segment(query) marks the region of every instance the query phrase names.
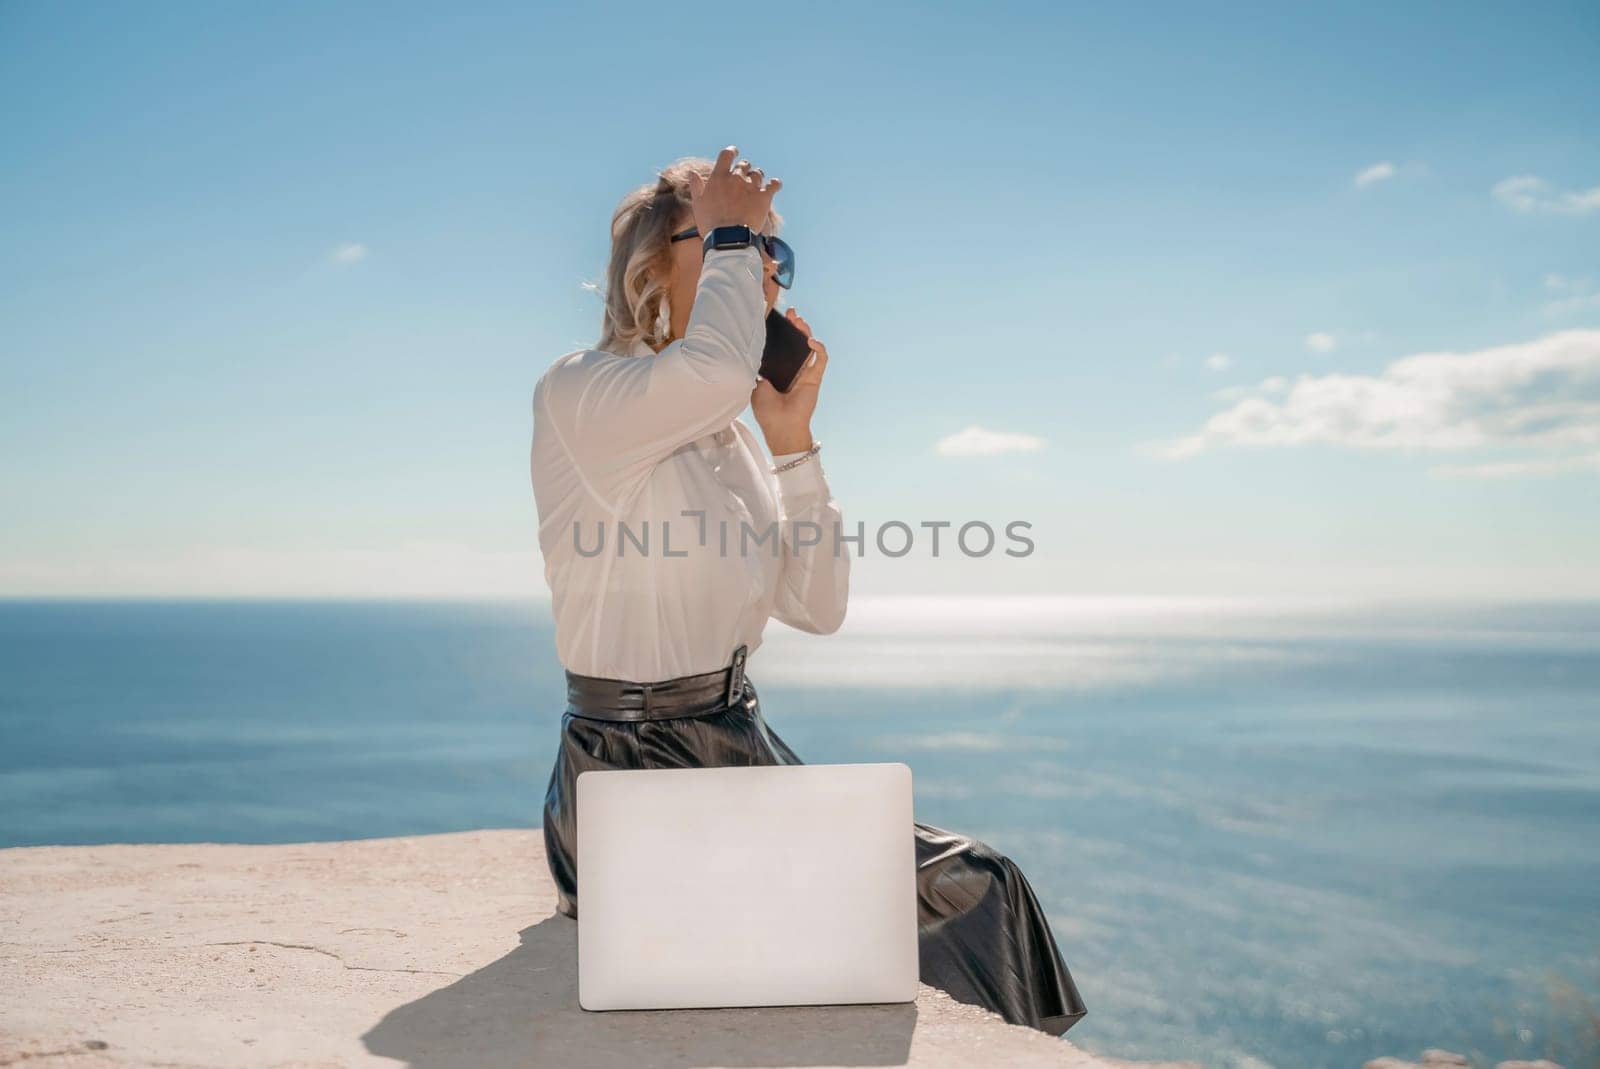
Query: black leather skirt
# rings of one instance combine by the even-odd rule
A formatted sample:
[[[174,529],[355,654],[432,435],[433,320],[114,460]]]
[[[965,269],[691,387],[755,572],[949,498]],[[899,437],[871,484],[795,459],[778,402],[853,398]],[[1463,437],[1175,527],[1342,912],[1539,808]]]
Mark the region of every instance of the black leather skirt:
[[[742,647],[730,669],[646,685],[567,674],[568,704],[562,719],[562,738],[547,789],[543,824],[548,865],[558,891],[558,910],[571,918],[578,914],[574,802],[576,777],[585,770],[804,764],[763,719],[755,686],[744,676]],[[1060,1035],[1084,1016],[1086,1010],[1041,907],[1022,871],[1005,854],[970,836],[918,822],[913,824],[916,841],[920,979],[961,1001],[989,1008],[1009,1022]]]

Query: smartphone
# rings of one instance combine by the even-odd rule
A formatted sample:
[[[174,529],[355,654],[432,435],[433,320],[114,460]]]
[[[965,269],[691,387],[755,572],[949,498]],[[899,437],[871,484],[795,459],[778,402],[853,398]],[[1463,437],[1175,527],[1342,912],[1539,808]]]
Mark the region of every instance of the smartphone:
[[[808,336],[775,308],[768,312],[766,320],[766,342],[759,371],[780,393],[788,391],[811,353]]]

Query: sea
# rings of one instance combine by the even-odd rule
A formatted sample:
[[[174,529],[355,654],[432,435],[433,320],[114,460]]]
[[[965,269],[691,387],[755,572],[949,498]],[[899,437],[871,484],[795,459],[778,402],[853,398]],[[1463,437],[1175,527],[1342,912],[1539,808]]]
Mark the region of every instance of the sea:
[[[804,635],[774,622],[748,667],[769,725],[808,763],[903,761],[912,767],[918,820],[975,835],[1016,860],[1045,909],[1090,1012],[1066,1037],[1083,1048],[1124,1058],[1187,1060],[1227,1069],[1332,1069],[1443,1046],[1491,1066],[1497,1059],[1550,1057],[1571,1069],[1600,1061],[1600,602],[1429,602],[1129,597],[939,598],[861,596],[834,636]],[[546,601],[0,600],[0,846],[201,841],[283,843],[539,825],[565,695]]]

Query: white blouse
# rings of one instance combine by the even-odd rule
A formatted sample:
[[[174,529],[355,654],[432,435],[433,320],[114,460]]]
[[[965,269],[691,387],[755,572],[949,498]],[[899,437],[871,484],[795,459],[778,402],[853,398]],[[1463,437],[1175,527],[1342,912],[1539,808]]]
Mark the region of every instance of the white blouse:
[[[641,340],[626,355],[585,348],[564,354],[541,376],[534,391],[530,469],[560,662],[576,674],[649,683],[726,668],[741,643],[755,653],[769,617],[812,633],[832,633],[843,623],[848,595],[849,557],[860,542],[835,543],[843,524],[818,454],[783,473],[772,474],[755,435],[737,416],[750,401],[764,347],[766,311],[761,253],[751,247],[707,252],[685,335],[654,354]]]

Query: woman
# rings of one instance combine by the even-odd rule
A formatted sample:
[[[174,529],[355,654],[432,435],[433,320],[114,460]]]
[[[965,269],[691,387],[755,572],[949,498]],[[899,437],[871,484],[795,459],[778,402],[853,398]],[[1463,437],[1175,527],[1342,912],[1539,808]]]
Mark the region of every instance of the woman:
[[[831,634],[845,618],[850,553],[831,538],[841,521],[810,426],[829,354],[792,307],[785,315],[808,337],[812,355],[788,392],[758,377],[767,315],[793,273],[793,251],[772,236],[782,221],[770,202],[781,185],[727,147],[712,161],[683,159],[625,198],[614,215],[604,323],[597,347],[564,354],[541,377],[534,394],[531,471],[560,659],[567,671],[568,703],[545,801],[544,837],[561,913],[577,916],[574,790],[582,770],[804,763],[764,721],[755,687],[742,671],[771,617],[810,633]],[[1009,1021],[1060,1035],[1085,1011],[1031,886],[1014,863],[979,839],[915,823],[921,979],[962,1001],[989,1007]],[[751,430],[736,417],[749,403],[775,465],[769,469]],[[742,224],[743,247],[705,247],[702,242],[724,242]]]

